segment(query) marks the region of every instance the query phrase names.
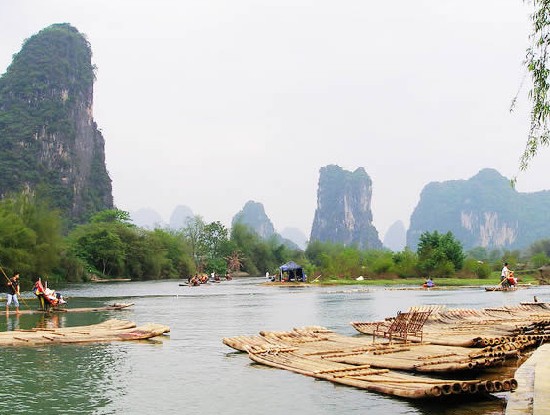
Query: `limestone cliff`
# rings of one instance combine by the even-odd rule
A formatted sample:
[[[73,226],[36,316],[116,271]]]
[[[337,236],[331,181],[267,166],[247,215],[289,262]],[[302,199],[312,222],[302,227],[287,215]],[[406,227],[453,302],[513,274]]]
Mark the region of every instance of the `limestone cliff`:
[[[318,241],[338,243],[348,246],[354,245],[361,249],[381,249],[382,245],[376,229],[372,223],[373,218],[371,208],[372,182],[370,178],[363,168],[358,168],[353,172],[349,172],[336,165],[329,165],[320,169],[320,174],[317,195],[317,206],[312,227],[310,241]]]
[[[490,249],[520,249],[528,247],[533,241],[550,238],[550,191],[530,193],[519,193],[511,186],[510,181],[493,169],[484,169],[468,180],[459,180],[428,184],[421,193],[420,200],[411,217],[411,221],[407,236],[407,245],[415,251],[419,236],[426,231],[452,232],[466,250],[476,247],[482,247]]]
[[[84,222],[94,212],[113,207],[112,186],[105,164],[104,139],[93,118],[93,94],[94,68],[91,62],[91,48],[85,37],[69,24],[54,24],[26,40],[20,52],[15,55],[11,64],[0,80],[0,163],[4,169],[0,179],[0,192],[2,196],[25,189],[35,191],[39,196],[48,198],[53,207],[60,209],[72,223]]]

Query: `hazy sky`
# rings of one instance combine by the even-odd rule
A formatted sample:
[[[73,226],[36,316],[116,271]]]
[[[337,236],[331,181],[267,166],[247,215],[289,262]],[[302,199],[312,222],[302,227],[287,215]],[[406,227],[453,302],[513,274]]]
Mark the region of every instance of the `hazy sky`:
[[[227,225],[248,200],[260,201],[278,231],[295,226],[309,236],[315,210],[320,167],[335,163],[350,171],[363,166],[373,181],[372,211],[381,239],[390,225],[400,219],[406,227],[424,186],[431,181],[468,179],[487,166],[510,178],[518,174],[518,160],[525,146],[529,111],[527,93],[531,83],[522,64],[528,42],[530,9],[523,0],[343,0],[1,0],[0,5],[0,73],[4,72],[25,39],[54,23],[70,23],[88,37],[98,69],[94,92],[94,117],[106,140],[106,162],[113,184],[115,205],[122,210],[155,209],[166,222],[176,205],[186,205],[209,221],[219,220]],[[550,189],[550,150],[544,149],[526,172],[519,175],[517,189],[522,192]],[[519,107],[511,114],[508,108],[519,89]]]

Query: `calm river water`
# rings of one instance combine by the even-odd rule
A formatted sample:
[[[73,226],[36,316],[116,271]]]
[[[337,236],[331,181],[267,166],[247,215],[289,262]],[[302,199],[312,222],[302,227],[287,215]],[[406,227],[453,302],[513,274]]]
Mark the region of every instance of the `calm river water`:
[[[65,314],[46,318],[41,315],[11,315],[0,320],[0,331],[46,326],[71,326],[98,323],[110,318],[126,319],[141,324],[151,322],[169,325],[172,332],[160,340],[72,346],[55,346],[4,349],[0,355],[3,377],[0,392],[0,414],[7,414],[261,414],[412,414],[477,415],[502,414],[506,394],[492,401],[463,403],[443,406],[402,400],[255,364],[244,354],[233,351],[222,343],[222,338],[240,335],[255,335],[261,330],[285,330],[308,325],[321,325],[341,334],[358,335],[348,322],[381,319],[416,305],[443,304],[452,308],[475,308],[517,304],[522,301],[532,301],[534,294],[542,301],[550,301],[550,287],[534,287],[514,292],[486,292],[481,288],[430,291],[348,287],[270,287],[261,285],[262,279],[241,279],[198,287],[179,286],[180,281],[165,281],[70,285],[61,290],[69,300],[69,307],[99,306],[117,302],[133,302],[135,306],[122,311]],[[33,308],[37,301],[29,296],[25,301]]]

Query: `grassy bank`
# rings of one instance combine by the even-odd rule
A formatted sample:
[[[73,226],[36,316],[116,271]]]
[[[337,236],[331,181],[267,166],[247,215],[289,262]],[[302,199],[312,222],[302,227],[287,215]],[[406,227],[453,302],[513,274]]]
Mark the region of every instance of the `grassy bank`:
[[[321,285],[350,285],[373,286],[421,286],[425,281],[424,279],[416,278],[375,279],[365,279],[361,282],[354,279],[338,278],[333,278],[327,277],[316,282]],[[500,276],[492,276],[486,279],[472,278],[438,278],[433,280],[437,286],[442,287],[477,286],[497,286],[500,282]],[[537,285],[538,282],[534,276],[525,275],[519,278],[519,284],[530,284]]]

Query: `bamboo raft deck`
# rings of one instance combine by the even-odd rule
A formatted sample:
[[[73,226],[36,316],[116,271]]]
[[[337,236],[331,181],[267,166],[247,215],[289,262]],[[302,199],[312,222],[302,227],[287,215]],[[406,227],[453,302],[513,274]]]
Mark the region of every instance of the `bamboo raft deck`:
[[[71,313],[92,312],[120,310],[130,307],[134,305],[133,303],[115,303],[110,305],[97,307],[71,308],[65,306],[65,305],[58,307],[52,307],[47,310],[33,309],[28,309],[20,310],[19,315],[36,314],[61,313]],[[8,315],[16,315],[15,310],[11,309]],[[0,311],[0,315],[6,315],[6,311]]]
[[[237,350],[246,351],[252,361],[277,368],[284,369],[309,376],[376,392],[412,399],[418,399],[465,396],[512,390],[518,386],[514,378],[481,380],[450,380],[396,372],[394,368],[416,371],[432,371],[446,359],[451,357],[447,350],[436,349],[431,345],[398,345],[386,343],[373,344],[361,338],[338,335],[323,327],[313,326],[293,330],[288,332],[274,332],[262,331],[259,336],[240,336],[223,339],[223,343]],[[484,357],[482,368],[488,358]],[[455,370],[458,364],[454,361]],[[463,358],[469,358],[464,353]],[[447,367],[453,367],[451,362]]]
[[[315,356],[323,360],[354,365],[368,365],[374,367],[423,373],[440,373],[483,370],[489,367],[502,365],[506,359],[516,359],[519,355],[519,346],[513,345],[506,348],[500,346],[490,346],[480,349],[413,343],[375,343],[360,337],[350,337],[337,334],[323,327],[313,326],[293,330],[288,332],[272,332],[262,331],[259,336],[242,336],[223,339],[223,343],[237,350],[249,352],[251,350],[277,348],[299,348],[301,353],[307,356]]]
[[[448,309],[438,306],[415,307],[414,310],[430,309],[431,313],[423,328],[424,341],[429,343],[449,346],[482,347],[512,344],[520,350],[537,342],[544,342],[550,340],[550,305],[546,303],[525,303],[515,306],[480,309]],[[372,335],[376,327],[381,323],[389,327],[393,318],[389,318],[382,322],[351,322],[352,326],[360,333]],[[417,342],[421,340],[411,336],[409,340]]]
[[[100,343],[118,341],[139,340],[148,339],[162,335],[171,331],[168,326],[152,323],[137,327],[135,323],[124,320],[111,319],[98,324],[86,326],[68,327],[53,329],[36,328],[29,330],[20,330],[0,332],[0,346],[39,346],[47,344],[67,344]]]

